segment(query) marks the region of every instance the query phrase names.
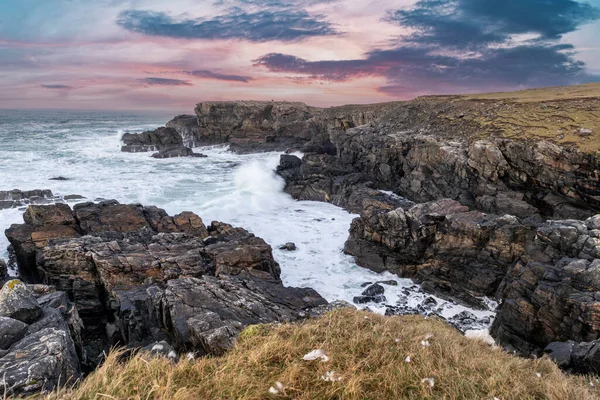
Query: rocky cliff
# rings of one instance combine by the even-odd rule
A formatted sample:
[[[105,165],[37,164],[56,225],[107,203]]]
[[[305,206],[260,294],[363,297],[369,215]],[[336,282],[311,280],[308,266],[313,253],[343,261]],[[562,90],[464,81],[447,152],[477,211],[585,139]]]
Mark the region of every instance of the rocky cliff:
[[[284,154],[277,172],[286,180],[286,191],[297,199],[331,202],[361,215],[353,222],[345,249],[361,265],[378,271],[389,270],[423,283],[423,288],[474,304],[481,295],[496,296],[502,303],[492,332],[501,343],[524,354],[538,353],[551,342],[597,341],[600,331],[595,319],[600,297],[595,285],[599,238],[594,215],[600,211],[600,83],[568,88],[550,88],[500,94],[424,97],[412,101],[370,105],[357,105],[319,109],[296,103],[264,102],[209,102],[197,104],[194,116],[180,116],[168,123],[188,144],[228,144],[236,152],[300,150],[305,153],[302,159]],[[569,348],[589,349],[591,345],[578,344]]]
[[[58,344],[44,343],[35,348],[38,338],[31,324],[42,325],[43,309],[33,298],[29,288],[20,282],[21,295],[10,297],[3,294],[12,292],[10,280],[0,292],[0,316],[16,320],[0,320],[0,328],[16,331],[14,340],[1,336],[0,367],[10,373],[4,387],[8,393],[21,394],[52,388],[94,368],[113,345],[140,347],[159,342],[169,342],[177,352],[190,351],[200,354],[221,354],[232,346],[236,336],[246,326],[259,323],[292,321],[304,318],[312,308],[325,305],[326,301],[312,289],[286,288],[281,283],[279,266],[273,258],[271,247],[263,240],[241,228],[218,222],[206,226],[198,215],[186,212],[171,217],[159,208],[120,204],[114,200],[98,203],[82,203],[71,208],[67,205],[30,206],[24,214],[24,223],[12,225],[6,232],[15,252],[20,275],[30,287],[44,285],[64,297],[64,302],[77,311],[77,332],[65,328],[67,324],[59,318],[55,330],[45,333],[52,341],[55,335]],[[28,380],[40,380],[40,385],[31,388]],[[61,362],[46,357],[48,351]],[[45,368],[50,363],[53,369]]]

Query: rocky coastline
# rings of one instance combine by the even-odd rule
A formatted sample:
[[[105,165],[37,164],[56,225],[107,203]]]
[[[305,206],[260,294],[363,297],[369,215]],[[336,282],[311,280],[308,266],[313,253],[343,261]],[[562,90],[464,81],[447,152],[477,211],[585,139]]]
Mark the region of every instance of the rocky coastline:
[[[598,306],[595,271],[598,263],[600,240],[596,214],[600,212],[600,162],[594,130],[580,126],[564,127],[563,114],[575,109],[593,122],[600,105],[599,97],[532,102],[513,100],[440,96],[407,102],[319,109],[296,103],[262,102],[210,102],[197,104],[194,116],[179,116],[167,124],[189,145],[229,144],[231,150],[240,153],[260,151],[301,151],[304,156],[283,155],[277,172],[287,181],[285,190],[297,199],[329,202],[361,215],[353,223],[344,249],[362,266],[378,271],[387,270],[420,283],[424,289],[477,307],[479,296],[495,297],[501,304],[491,332],[500,344],[523,355],[541,355],[546,347],[551,355],[558,342],[595,343],[600,333],[595,312]],[[507,124],[502,118],[509,112],[544,118],[551,108],[560,134],[541,133],[534,121]],[[572,353],[573,364],[586,364],[590,370],[599,370],[595,362],[581,363],[581,351]]]
[[[344,249],[362,267],[413,279],[423,290],[476,308],[482,306],[482,295],[500,302],[490,333],[499,345],[524,356],[550,355],[563,368],[578,372],[600,373],[600,250],[600,159],[596,143],[598,131],[577,125],[555,136],[526,136],[529,128],[523,121],[508,126],[502,118],[506,112],[544,116],[549,106],[557,116],[574,106],[584,117],[600,110],[600,98],[523,103],[513,100],[441,96],[405,102],[317,109],[300,103],[270,102],[206,102],[198,104],[193,115],[180,115],[154,131],[123,135],[123,152],[158,152],[151,157],[202,156],[191,149],[207,145],[226,145],[236,153],[283,151],[277,173],[286,181],[285,191],[296,199],[328,202],[360,215],[351,224]],[[56,388],[95,369],[112,346],[166,350],[165,354],[221,355],[233,347],[236,336],[248,325],[301,320],[347,304],[329,304],[313,289],[284,287],[270,245],[244,229],[221,222],[206,223],[197,215],[188,211],[172,216],[154,206],[105,201],[68,206],[47,191],[0,192],[0,208],[26,207],[22,222],[6,229],[19,279],[8,278],[6,265],[0,260],[0,277],[4,285],[0,294],[0,369],[6,372],[2,383],[8,395],[25,395]],[[367,305],[381,301],[390,282],[370,282],[354,302]],[[459,327],[471,318],[467,313],[450,322]],[[408,310],[388,308],[388,314],[402,314]],[[580,142],[570,141],[585,128]]]

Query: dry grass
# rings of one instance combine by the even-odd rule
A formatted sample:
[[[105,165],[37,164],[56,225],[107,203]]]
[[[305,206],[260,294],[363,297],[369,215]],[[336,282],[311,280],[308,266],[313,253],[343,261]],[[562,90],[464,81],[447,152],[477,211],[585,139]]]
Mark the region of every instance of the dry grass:
[[[359,311],[341,310],[299,325],[252,326],[243,333],[235,349],[223,357],[185,361],[175,364],[165,359],[139,354],[126,362],[119,362],[119,352],[113,352],[104,365],[74,390],[51,394],[45,400],[64,399],[358,399],[503,399],[598,399],[599,392],[590,386],[590,377],[565,376],[549,359],[527,360],[491,348],[485,344],[467,339],[442,321],[414,316],[384,317]],[[324,349],[330,358],[328,362],[302,360],[303,355],[318,348]],[[267,390],[277,382],[283,383],[286,392],[273,396]],[[324,381],[321,377],[330,370],[343,378],[335,382]],[[435,378],[433,389],[421,381],[425,378]],[[421,342],[431,332],[430,347],[421,346]],[[411,363],[404,362],[407,356],[411,356]]]
[[[529,102],[550,101],[568,99],[579,99],[600,97],[600,82],[587,83],[589,84],[567,86],[547,87],[523,90],[514,92],[501,92],[466,95],[461,97],[466,99],[475,100],[479,99],[498,100],[508,99],[517,102]]]

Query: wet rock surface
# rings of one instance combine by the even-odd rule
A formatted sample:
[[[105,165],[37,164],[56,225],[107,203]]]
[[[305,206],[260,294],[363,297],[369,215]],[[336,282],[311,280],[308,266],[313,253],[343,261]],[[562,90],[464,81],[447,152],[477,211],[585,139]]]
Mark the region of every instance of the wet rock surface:
[[[174,146],[172,147],[167,147],[152,155],[153,158],[162,159],[166,158],[189,157],[194,157],[201,158],[208,157],[205,155],[200,153],[196,153],[188,147],[182,146]]]
[[[311,308],[326,304],[325,300],[311,289],[286,288],[281,284],[279,264],[273,259],[271,247],[261,239],[241,228],[218,222],[206,226],[198,215],[186,211],[172,217],[160,208],[121,204],[115,201],[106,201],[99,203],[81,203],[71,209],[68,205],[32,206],[24,213],[24,223],[11,226],[6,233],[15,251],[20,274],[42,292],[35,302],[63,309],[67,302],[74,304],[78,316],[76,322],[63,315],[62,320],[71,339],[79,343],[78,362],[84,372],[92,370],[101,360],[104,352],[114,345],[141,347],[162,341],[169,343],[177,352],[192,351],[201,354],[221,354],[231,347],[237,334],[248,324],[279,321],[293,321],[305,317]],[[42,311],[43,324],[36,322],[29,326],[48,325],[59,317]],[[31,323],[35,319],[31,316],[19,316]],[[7,312],[6,317],[17,318],[16,314]]]
[[[83,357],[80,331],[82,326],[75,307],[67,298],[66,293],[56,292],[43,295],[33,287],[29,287],[17,280],[11,280],[3,286],[0,299],[0,369],[3,378],[0,385],[6,395],[28,395],[43,391],[50,391],[69,382],[74,383],[81,375],[80,359]],[[15,297],[27,300],[15,302]],[[9,314],[26,322],[8,317]],[[37,310],[33,314],[32,309]]]
[[[5,209],[22,207],[31,204],[47,204],[52,202],[55,198],[51,190],[37,190],[23,191],[17,189],[9,191],[0,191],[0,210]]]
[[[182,138],[175,129],[166,127],[160,127],[153,131],[149,131],[138,134],[125,133],[121,139],[124,144],[121,149],[121,151],[134,153],[138,152],[159,151],[167,148],[176,147],[184,147]]]

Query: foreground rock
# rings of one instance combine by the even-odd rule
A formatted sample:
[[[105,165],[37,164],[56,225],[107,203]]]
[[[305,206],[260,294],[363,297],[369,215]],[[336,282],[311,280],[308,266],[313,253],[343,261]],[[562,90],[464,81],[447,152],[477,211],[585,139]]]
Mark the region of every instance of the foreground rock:
[[[144,346],[164,339],[179,351],[195,351],[201,354],[220,354],[228,348],[242,328],[252,323],[294,320],[305,317],[307,310],[326,303],[314,290],[286,288],[281,285],[279,265],[273,259],[271,247],[261,239],[240,228],[217,222],[208,226],[194,213],[182,213],[171,217],[159,208],[120,204],[115,201],[78,204],[72,209],[64,205],[29,207],[24,216],[25,224],[11,226],[6,233],[16,252],[20,274],[32,282],[49,284],[68,294],[77,307],[84,323],[83,370],[90,370],[101,360],[102,352],[114,345]]]
[[[53,288],[47,287],[29,288],[19,281],[13,279],[4,285],[0,294],[0,370],[2,378],[0,385],[6,395],[27,395],[43,391],[50,391],[67,383],[74,383],[81,375],[80,357],[82,357],[81,334],[82,323],[75,308],[64,292],[55,292]]]

